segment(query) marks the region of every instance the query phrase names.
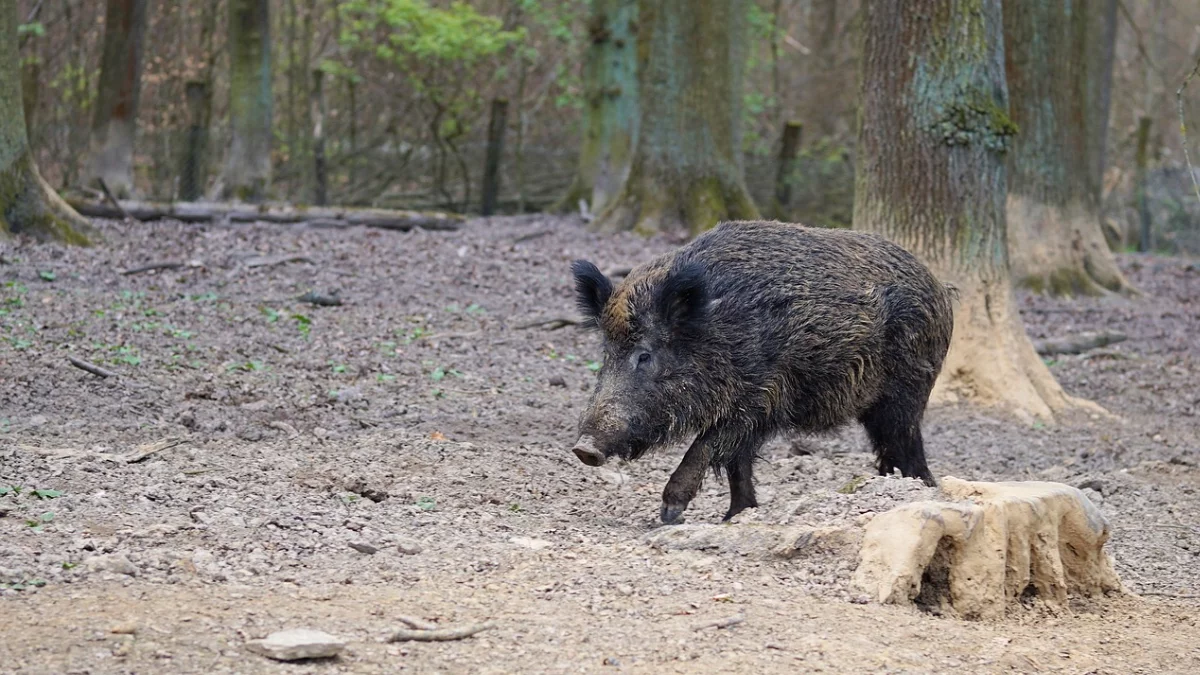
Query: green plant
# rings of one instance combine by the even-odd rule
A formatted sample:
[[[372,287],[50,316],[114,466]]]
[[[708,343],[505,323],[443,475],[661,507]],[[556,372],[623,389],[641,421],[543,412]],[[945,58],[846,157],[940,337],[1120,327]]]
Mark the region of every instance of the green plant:
[[[50,489],[35,489],[30,493],[39,499],[52,499],[60,497],[63,493],[61,491]]]
[[[416,506],[422,510],[429,511],[436,509],[436,502],[434,498],[427,496],[419,496],[416,501]]]
[[[302,314],[293,314],[291,318],[296,322],[298,330],[305,340],[310,338],[312,322],[311,318]]]
[[[54,520],[55,514],[52,512],[45,512],[36,518],[28,519],[25,522],[28,527],[37,532],[41,532],[44,526]]]
[[[48,271],[44,270],[38,272],[39,278],[43,280],[48,282],[52,282],[56,280],[56,274],[52,271]]]
[[[270,307],[264,307],[260,310],[266,317],[267,323],[275,323],[282,317],[282,313]]]

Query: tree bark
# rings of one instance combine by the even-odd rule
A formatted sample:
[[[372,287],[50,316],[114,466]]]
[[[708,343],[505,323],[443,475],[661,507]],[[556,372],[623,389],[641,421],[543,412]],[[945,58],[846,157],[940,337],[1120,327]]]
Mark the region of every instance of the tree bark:
[[[863,50],[854,228],[883,234],[919,256],[942,280],[954,283],[960,293],[951,348],[935,389],[935,399],[963,397],[1045,419],[1080,402],[1065,395],[1036,353],[1022,326],[1010,282],[1005,215],[1006,175],[1004,155],[1016,130],[1008,117],[1000,0],[867,0],[863,6]]]
[[[209,128],[209,111],[208,104],[211,100],[208,83],[204,81],[190,81],[185,84],[186,103],[189,116],[189,125],[181,163],[179,191],[180,200],[189,201],[197,199],[203,194],[207,178],[207,152]]]
[[[627,177],[637,136],[638,121],[637,42],[637,3],[626,0],[593,0],[587,25],[588,45],[584,60],[583,75],[585,94],[582,143],[578,168],[575,179],[565,195],[552,209],[563,212],[576,210],[581,199],[587,202],[592,213],[599,213],[617,192]]]
[[[591,225],[598,231],[634,230],[646,234],[663,231],[682,231],[695,235],[716,225],[720,220],[758,218],[758,212],[745,187],[742,173],[741,122],[743,72],[746,58],[747,0],[697,0],[687,3],[638,0],[638,133],[631,169],[619,192]]]
[[[87,221],[62,201],[40,176],[33,158],[26,133],[21,88],[21,72],[17,38],[19,21],[16,0],[0,0],[0,239],[12,233],[24,233],[40,239],[50,239],[75,244],[88,244],[91,229]]]
[[[1008,157],[1009,191],[1008,201],[1009,245],[1013,276],[1019,283],[1039,292],[1064,296],[1135,292],[1119,269],[1102,233],[1100,208],[1115,37],[1116,0],[1080,3],[1063,0],[1031,3],[1004,14],[1006,73],[1011,95],[1012,119],[1019,129]]]
[[[103,181],[117,196],[124,197],[133,194],[133,156],[148,0],[107,0],[103,51],[89,147],[89,154],[82,183],[89,185]]]
[[[229,0],[229,27],[228,32],[230,64],[230,124],[232,135],[218,192],[220,198],[257,202],[265,199],[271,171],[272,99],[269,0]]]

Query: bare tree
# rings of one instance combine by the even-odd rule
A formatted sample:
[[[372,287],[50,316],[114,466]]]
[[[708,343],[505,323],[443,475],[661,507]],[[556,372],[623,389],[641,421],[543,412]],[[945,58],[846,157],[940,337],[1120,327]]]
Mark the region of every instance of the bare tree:
[[[272,102],[272,67],[271,62],[269,0],[229,0],[230,114],[231,140],[218,190],[218,197],[260,202],[265,198],[271,171]]]

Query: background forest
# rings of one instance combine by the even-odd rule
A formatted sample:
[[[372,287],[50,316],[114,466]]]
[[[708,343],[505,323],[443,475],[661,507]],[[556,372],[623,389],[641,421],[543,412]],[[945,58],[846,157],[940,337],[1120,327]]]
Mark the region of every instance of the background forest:
[[[634,62],[589,67],[636,27],[636,3],[625,0],[474,0],[466,3],[431,0],[274,0],[258,2],[217,0],[88,2],[77,0],[20,0],[22,74],[28,132],[44,177],[59,190],[84,186],[98,103],[105,96],[100,78],[107,4],[145,13],[143,33],[114,31],[115,38],[142,48],[132,179],[136,196],[166,201],[214,191],[230,143],[231,81],[239,58],[269,69],[270,92],[252,102],[270,122],[271,145],[258,153],[270,159],[268,196],[276,200],[478,212],[492,101],[507,101],[497,212],[516,213],[578,206],[572,187],[588,117],[603,105],[633,109]],[[745,69],[740,88],[741,140],[746,186],[765,214],[816,225],[849,226],[853,202],[860,11],[855,0],[761,0],[749,3]],[[1145,158],[1148,210],[1155,249],[1200,252],[1200,212],[1184,170],[1175,92],[1200,53],[1200,4],[1181,0],[1120,0],[1101,24],[1090,26],[1086,41],[1094,46],[1115,40],[1103,194],[1105,233],[1114,248],[1136,246],[1140,216],[1134,200],[1139,156]],[[242,11],[266,12],[267,36],[249,36],[269,48],[245,52],[233,48]],[[327,187],[318,188],[314,174],[314,112],[321,118]],[[189,134],[202,136],[203,159],[194,176],[181,180]],[[786,167],[786,205],[775,211],[781,152],[798,154]],[[1200,85],[1185,91],[1185,111],[1200,115]],[[788,121],[801,123],[791,148],[782,148]],[[1051,86],[1066,92],[1073,85],[1062,79]]]

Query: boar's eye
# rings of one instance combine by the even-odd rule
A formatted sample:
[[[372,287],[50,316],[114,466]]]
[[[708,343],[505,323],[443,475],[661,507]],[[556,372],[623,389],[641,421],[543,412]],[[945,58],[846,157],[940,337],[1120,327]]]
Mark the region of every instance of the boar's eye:
[[[650,352],[646,351],[638,351],[633,354],[631,358],[632,364],[635,369],[649,362],[652,357]]]

